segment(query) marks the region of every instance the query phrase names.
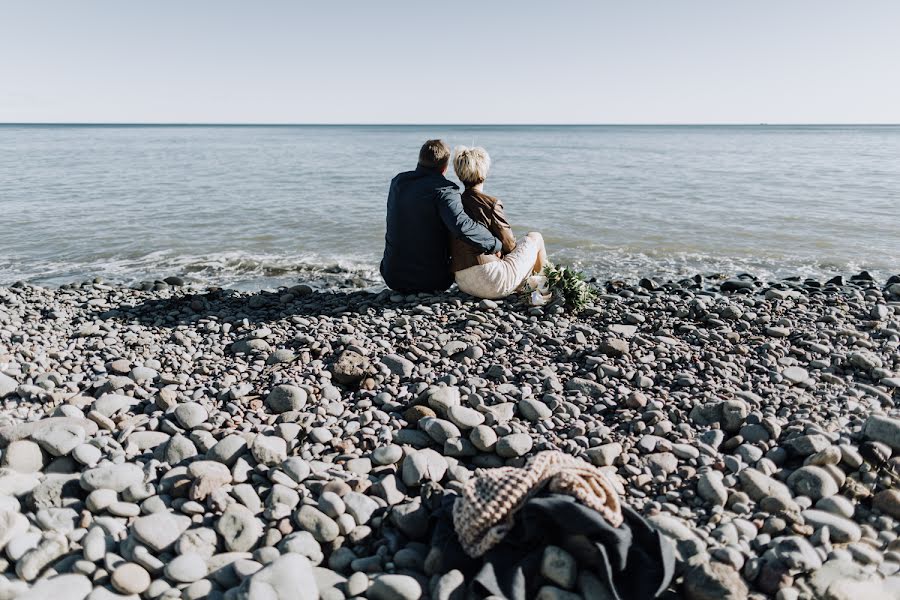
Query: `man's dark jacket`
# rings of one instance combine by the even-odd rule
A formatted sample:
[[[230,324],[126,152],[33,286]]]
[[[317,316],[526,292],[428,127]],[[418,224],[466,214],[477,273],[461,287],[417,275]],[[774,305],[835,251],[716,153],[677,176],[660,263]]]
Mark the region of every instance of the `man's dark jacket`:
[[[475,222],[465,213],[457,186],[443,176],[439,169],[427,168],[420,165],[413,171],[401,173],[392,180],[387,201],[386,244],[380,271],[386,283],[391,289],[404,292],[433,291],[446,290],[454,281],[450,268],[450,236],[464,240],[486,253],[499,251],[502,245],[485,227]]]

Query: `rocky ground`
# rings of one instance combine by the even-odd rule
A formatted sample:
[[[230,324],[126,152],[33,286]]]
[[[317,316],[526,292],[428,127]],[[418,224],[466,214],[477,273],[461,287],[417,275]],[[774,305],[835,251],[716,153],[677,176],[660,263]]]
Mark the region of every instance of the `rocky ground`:
[[[900,409],[900,277],[877,283],[863,276],[851,280],[759,282],[749,278],[607,285],[595,305],[576,318],[556,308],[528,308],[517,301],[479,302],[455,293],[406,297],[389,293],[315,293],[306,285],[259,294],[191,289],[175,279],[130,289],[93,282],[51,289],[18,284],[0,291],[0,599],[166,599],[459,599],[462,577],[443,570],[440,553],[429,547],[429,511],[437,492],[458,487],[480,467],[522,463],[530,453],[559,448],[604,468],[624,498],[670,536],[678,548],[678,576],[667,595],[690,598],[900,598]],[[599,582],[561,549],[550,547],[540,573],[542,599],[605,598]]]

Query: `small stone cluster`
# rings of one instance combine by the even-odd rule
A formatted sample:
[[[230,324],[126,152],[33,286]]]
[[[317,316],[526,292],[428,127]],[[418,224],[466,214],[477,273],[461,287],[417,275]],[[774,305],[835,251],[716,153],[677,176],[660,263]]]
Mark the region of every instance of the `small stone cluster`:
[[[554,307],[526,307],[517,301],[474,301],[457,293],[405,296],[384,292],[316,292],[304,285],[256,294],[176,286],[134,290],[97,281],[48,289],[20,283],[0,291],[0,599],[110,600],[115,599],[260,600],[369,598],[375,600],[455,599],[463,596],[464,576],[443,567],[441,553],[429,547],[429,513],[440,491],[458,489],[481,467],[520,465],[534,452],[554,448],[588,460],[608,473],[623,499],[674,540],[679,567],[670,598],[887,598],[900,596],[900,409],[900,277],[881,285],[862,275],[849,280],[759,282],[748,275],[723,281],[608,283],[595,305],[576,318]],[[605,598],[604,585],[562,548],[548,545],[540,568],[540,599]]]

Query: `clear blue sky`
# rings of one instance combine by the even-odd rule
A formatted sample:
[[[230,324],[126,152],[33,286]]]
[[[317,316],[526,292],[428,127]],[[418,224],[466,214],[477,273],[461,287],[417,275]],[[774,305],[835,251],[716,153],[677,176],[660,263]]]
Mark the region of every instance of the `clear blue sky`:
[[[456,123],[827,123],[900,122],[900,0],[779,0],[533,1],[455,0],[449,2],[342,0],[308,2],[299,0],[0,0],[0,122]]]

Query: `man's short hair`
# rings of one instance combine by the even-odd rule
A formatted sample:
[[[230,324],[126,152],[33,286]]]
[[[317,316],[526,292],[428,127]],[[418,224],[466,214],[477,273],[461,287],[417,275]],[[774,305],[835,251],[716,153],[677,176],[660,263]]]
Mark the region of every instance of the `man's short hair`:
[[[484,182],[491,165],[491,161],[490,157],[485,149],[481,147],[474,147],[470,148],[463,146],[457,146],[453,162],[455,172],[460,181],[468,186],[475,185]]]
[[[424,167],[435,168],[443,168],[447,166],[450,160],[451,150],[449,146],[440,139],[426,141],[419,151],[418,164]]]

